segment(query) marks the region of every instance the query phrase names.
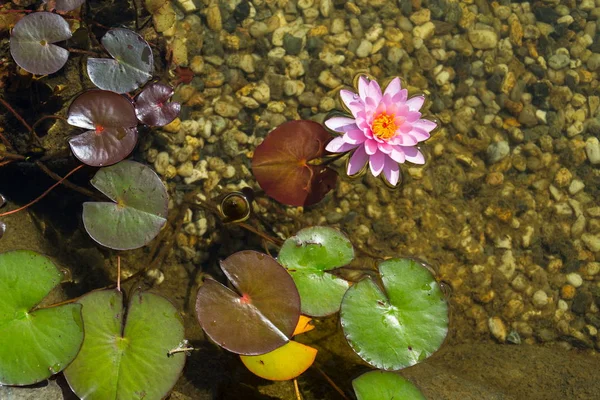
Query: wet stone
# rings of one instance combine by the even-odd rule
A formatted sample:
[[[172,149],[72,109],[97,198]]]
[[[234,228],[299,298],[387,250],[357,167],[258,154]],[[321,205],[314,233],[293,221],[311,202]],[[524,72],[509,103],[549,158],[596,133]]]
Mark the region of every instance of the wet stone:
[[[586,311],[591,304],[593,299],[591,295],[587,292],[583,291],[579,291],[575,296],[571,305],[571,309],[575,314],[582,315],[586,313]]]
[[[286,33],[283,38],[283,46],[287,54],[292,55],[298,55],[302,49],[302,42],[303,42],[302,38],[297,37],[289,33]]]

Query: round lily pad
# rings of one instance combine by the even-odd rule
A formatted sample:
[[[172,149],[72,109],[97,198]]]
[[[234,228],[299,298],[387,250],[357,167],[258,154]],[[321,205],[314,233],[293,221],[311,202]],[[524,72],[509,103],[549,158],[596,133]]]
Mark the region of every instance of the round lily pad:
[[[295,120],[283,123],[267,135],[265,139],[255,150],[252,162],[252,170],[259,184],[268,196],[284,204],[295,206],[306,206],[314,204],[322,200],[329,191],[335,186],[337,178],[336,172],[323,165],[319,165],[319,160],[327,154],[325,147],[332,137],[321,124],[311,121]]]
[[[354,257],[354,252],[352,244],[344,234],[335,229],[327,227],[310,227],[299,231],[296,235],[287,239],[280,250],[278,261],[288,270],[297,286],[301,298],[302,314],[314,316],[323,316],[333,314],[339,310],[343,296],[349,286],[349,282],[326,272],[345,265],[351,262]]]
[[[67,21],[59,15],[47,12],[35,12],[23,17],[12,29],[10,41],[10,51],[13,58],[18,65],[32,74],[43,75],[51,74],[63,67],[69,56],[68,50],[53,44],[70,38],[72,34]]]
[[[182,352],[169,355],[170,351],[177,348],[184,339],[183,320],[173,305],[163,297],[148,292],[137,292],[133,294],[126,310],[123,304],[123,294],[115,289],[89,293],[78,301],[83,307],[83,318],[85,330],[85,337],[82,348],[74,361],[63,373],[76,395],[87,400],[129,399],[134,400],[162,400],[170,391],[181,374],[185,361],[185,356]]]
[[[163,126],[169,124],[179,115],[181,107],[180,103],[176,102],[168,102],[174,92],[173,87],[159,83],[155,83],[145,87],[137,97],[135,103],[135,111],[138,118],[141,122],[149,126]]]
[[[341,309],[341,324],[345,335],[350,345],[359,356],[368,363],[378,368],[386,370],[396,370],[410,366],[425,359],[440,347],[446,336],[448,327],[448,312],[447,303],[437,282],[428,269],[409,259],[393,259],[382,262],[378,267],[385,292],[369,277],[350,287],[343,298]]]
[[[69,144],[75,156],[83,163],[93,166],[106,166],[119,162],[131,153],[137,142],[137,120],[133,104],[123,96],[113,92],[104,90],[89,90],[78,96],[71,104],[68,111],[68,124],[89,130],[70,139]]]
[[[91,181],[91,184],[115,202],[86,202],[83,206],[83,221],[86,230],[93,239],[102,245],[113,249],[124,250],[142,247],[155,237],[166,222],[168,196],[166,188],[154,171],[145,165],[133,161],[125,160],[119,163],[99,170]]]
[[[267,353],[288,343],[298,322],[300,313],[300,300],[298,292],[290,275],[270,256],[254,251],[240,251],[221,262],[221,267],[238,293],[211,279],[207,279],[198,291],[196,306],[197,316],[202,327],[210,338],[224,348],[235,353],[247,355],[257,355]]]
[[[62,370],[76,357],[83,340],[83,327],[80,304],[71,304],[34,310],[34,307],[62,280],[62,274],[48,258],[32,251],[24,250],[18,250],[0,254],[0,385],[28,385],[41,381]]]
[[[396,373],[385,371],[370,371],[353,380],[352,384],[358,400],[399,400],[403,399],[418,400],[426,400],[420,390],[410,382]]]
[[[91,81],[99,88],[120,93],[126,93],[135,90],[144,84],[152,77],[153,69],[153,55],[149,44],[138,34],[128,29],[116,28],[108,31],[101,40],[102,44],[113,58],[88,58],[87,65],[87,71]]]

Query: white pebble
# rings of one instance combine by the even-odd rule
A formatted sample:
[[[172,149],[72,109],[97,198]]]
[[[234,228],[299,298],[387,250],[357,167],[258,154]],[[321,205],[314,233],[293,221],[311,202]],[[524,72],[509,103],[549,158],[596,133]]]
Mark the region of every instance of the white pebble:
[[[542,290],[539,290],[534,293],[533,298],[533,303],[536,307],[541,308],[547,305],[548,303],[548,297],[546,293]]]
[[[580,287],[583,283],[583,280],[581,276],[577,273],[568,273],[566,277],[568,283],[572,285],[572,286],[576,288]]]

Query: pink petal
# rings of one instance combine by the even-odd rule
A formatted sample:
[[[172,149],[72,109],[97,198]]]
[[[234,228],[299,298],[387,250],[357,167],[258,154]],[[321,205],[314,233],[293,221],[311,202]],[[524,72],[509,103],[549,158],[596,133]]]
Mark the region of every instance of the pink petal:
[[[359,77],[358,86],[358,91],[360,98],[364,101],[366,101],[366,94],[369,83],[369,80],[364,75]]]
[[[404,150],[406,160],[415,164],[421,164],[421,165],[425,163],[425,160],[423,155],[419,150],[417,147],[403,147],[403,152]]]
[[[375,102],[377,104],[381,101],[382,97],[382,94],[381,89],[377,81],[373,80],[371,81],[370,81],[367,88],[366,93],[367,98],[372,98]]]
[[[348,90],[340,90],[340,97],[344,103],[348,108],[352,114],[356,117],[357,113],[364,109],[364,104],[360,98],[357,94]]]
[[[326,147],[326,151],[333,153],[342,153],[350,150],[358,146],[358,145],[353,144],[349,143],[344,140],[344,137],[340,136],[341,137],[337,137],[330,141]]]
[[[378,143],[378,150],[386,154],[390,154],[392,152],[393,148],[394,147],[385,142],[381,143]]]
[[[347,174],[350,176],[354,175],[359,172],[360,172],[368,160],[369,158],[364,149],[364,146],[360,146],[355,150],[348,163]]]
[[[423,105],[425,100],[425,96],[415,96],[406,101],[406,103],[411,111],[419,111],[422,106]]]
[[[418,142],[416,139],[409,134],[398,134],[392,138],[387,142],[391,144],[391,145],[412,146],[416,145]]]
[[[413,124],[413,128],[410,132],[409,135],[419,142],[427,140],[430,136],[428,132],[423,130],[419,128],[415,128]]]
[[[425,119],[420,119],[412,123],[413,127],[417,127],[426,131],[426,132],[430,132],[437,127],[437,123],[433,121]]]
[[[369,164],[371,172],[374,176],[379,176],[379,175],[382,171],[384,167],[385,159],[387,157],[384,153],[378,152],[374,153],[376,154],[370,156],[369,159]]]
[[[348,143],[357,145],[363,143],[367,138],[362,130],[358,129],[348,130],[344,135],[344,140]]]
[[[408,92],[406,89],[402,89],[392,97],[392,100],[396,103],[405,103],[408,97]]]
[[[337,132],[345,132],[349,129],[356,126],[355,119],[346,117],[333,117],[326,121],[325,120],[325,124],[328,128]]]
[[[392,151],[389,155],[389,157],[397,163],[404,163],[405,161],[405,157],[404,148],[400,146],[392,146]]]
[[[400,92],[401,88],[401,83],[400,78],[396,77],[388,84],[385,90],[384,95],[384,96],[388,95],[392,97]]]
[[[417,111],[412,111],[412,110],[407,112],[405,117],[407,122],[408,122],[412,123],[417,121],[421,117],[421,113]]]
[[[400,174],[400,169],[398,163],[389,157],[386,156],[383,170],[385,178],[392,186],[396,186],[399,180]]]
[[[367,155],[373,155],[378,152],[378,145],[376,141],[371,139],[372,140],[369,140],[365,141],[364,147]]]

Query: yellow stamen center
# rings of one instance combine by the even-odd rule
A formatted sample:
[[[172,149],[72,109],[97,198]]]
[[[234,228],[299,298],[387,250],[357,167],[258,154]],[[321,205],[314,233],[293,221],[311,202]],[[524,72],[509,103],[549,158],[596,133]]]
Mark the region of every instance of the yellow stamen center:
[[[387,140],[395,136],[398,128],[395,121],[395,114],[389,115],[385,113],[380,113],[374,120],[372,124],[372,131],[375,136],[383,140]]]

